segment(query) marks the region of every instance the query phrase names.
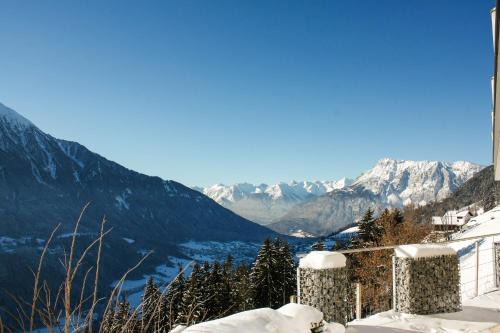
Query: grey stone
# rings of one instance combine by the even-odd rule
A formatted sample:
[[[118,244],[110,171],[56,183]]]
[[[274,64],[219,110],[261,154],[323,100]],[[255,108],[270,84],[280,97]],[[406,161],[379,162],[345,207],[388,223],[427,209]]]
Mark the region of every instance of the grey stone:
[[[329,322],[335,322],[343,324],[347,323],[348,313],[348,286],[347,267],[342,268],[320,269],[299,268],[300,292],[300,303],[312,306],[323,312],[325,320]]]
[[[395,282],[396,286],[395,309],[399,312],[414,314],[431,314],[461,311],[460,281],[459,260],[457,255],[444,255],[442,256],[419,258],[400,258],[396,257],[395,264]]]

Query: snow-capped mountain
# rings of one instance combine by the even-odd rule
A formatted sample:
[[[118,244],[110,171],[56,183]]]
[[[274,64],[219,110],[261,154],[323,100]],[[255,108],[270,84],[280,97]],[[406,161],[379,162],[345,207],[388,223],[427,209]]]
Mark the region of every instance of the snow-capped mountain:
[[[90,151],[78,143],[57,139],[42,131],[32,123],[8,107],[0,104],[0,192],[3,196],[0,213],[2,220],[0,232],[7,228],[15,228],[18,222],[30,217],[23,215],[23,211],[28,212],[37,217],[37,222],[32,225],[32,232],[45,227],[46,223],[54,224],[54,220],[41,218],[48,214],[70,213],[67,223],[71,225],[71,208],[75,208],[73,215],[88,201],[93,201],[93,206],[101,209],[100,215],[106,213],[111,221],[112,216],[120,222],[115,228],[116,232],[132,233],[137,232],[141,237],[158,236],[158,231],[153,226],[161,226],[167,233],[162,237],[164,241],[174,242],[197,237],[198,233],[192,235],[186,228],[204,228],[208,234],[225,229],[229,234],[222,237],[233,240],[233,227],[239,228],[245,226],[265,234],[266,230],[224,209],[205,196],[172,180],[163,180],[157,177],[150,177],[125,168]],[[155,230],[150,236],[146,231],[151,228]],[[2,212],[10,212],[5,216],[1,216]],[[134,222],[127,226],[127,221]]]
[[[362,188],[380,196],[383,202],[399,207],[410,204],[423,205],[431,201],[440,200],[448,196],[455,191],[475,174],[484,167],[467,161],[459,161],[451,163],[432,161],[419,161],[397,160],[386,158],[379,161],[375,166],[358,177],[352,186]]]
[[[227,208],[232,210],[238,214],[251,220],[265,225],[270,223],[282,216],[297,204],[309,200],[314,197],[319,196],[337,189],[341,189],[352,184],[352,180],[345,178],[335,181],[310,181],[282,183],[270,185],[265,184],[257,185],[246,183],[242,183],[225,186],[227,185],[218,184],[205,188],[195,187],[195,189],[203,193]]]
[[[5,306],[4,301],[9,298],[1,293],[5,290],[14,291],[30,290],[26,286],[31,285],[32,277],[29,267],[33,267],[47,238],[55,227],[60,224],[59,232],[53,240],[45,259],[51,275],[51,281],[59,281],[56,277],[64,273],[58,260],[67,248],[68,237],[83,206],[91,202],[80,225],[78,237],[82,246],[87,246],[100,230],[100,221],[106,216],[106,229],[112,228],[112,232],[106,236],[106,248],[102,256],[103,281],[100,285],[107,286],[140,260],[144,254],[150,251],[155,251],[139,269],[145,271],[159,265],[170,264],[169,256],[187,257],[182,253],[181,243],[192,241],[225,241],[259,242],[266,237],[276,235],[270,230],[249,221],[222,207],[206,196],[177,182],[144,175],[126,168],[90,151],[80,144],[54,138],[14,111],[0,104],[0,206],[0,266],[16,273],[14,278],[9,274],[0,274],[0,307]],[[93,251],[86,260],[92,262]],[[30,295],[19,294],[24,298]]]
[[[299,230],[315,234],[325,234],[333,232],[356,221],[370,206],[378,211],[388,207],[402,207],[409,204],[423,205],[429,202],[443,199],[455,191],[475,174],[484,168],[483,166],[468,162],[461,161],[450,163],[435,161],[411,161],[397,160],[385,158],[381,160],[371,169],[365,172],[356,179],[352,185],[326,193],[294,206],[276,222],[268,226],[280,232],[292,233]]]

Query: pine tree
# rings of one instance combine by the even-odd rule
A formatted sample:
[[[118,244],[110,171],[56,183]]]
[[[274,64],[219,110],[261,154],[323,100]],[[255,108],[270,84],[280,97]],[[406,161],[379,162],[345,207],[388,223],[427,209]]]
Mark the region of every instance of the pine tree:
[[[342,249],[342,245],[340,241],[339,240],[335,240],[334,244],[332,246],[331,251],[338,251]]]
[[[112,329],[113,332],[132,332],[135,325],[136,318],[133,316],[130,304],[125,297],[123,300],[119,302],[116,312],[114,313],[114,317]]]
[[[277,259],[276,262],[276,277],[278,284],[277,297],[275,300],[275,307],[279,307],[288,303],[291,295],[295,294],[296,288],[296,267],[293,254],[287,242],[279,238],[273,243]]]
[[[197,263],[193,267],[193,269],[186,283],[185,289],[182,297],[181,308],[179,311],[178,323],[188,326],[204,320],[206,315],[206,312],[204,296],[205,293],[203,283],[205,274]]]
[[[381,227],[376,223],[374,216],[374,212],[370,207],[366,212],[363,217],[358,223],[359,230],[357,236],[352,243],[354,247],[367,247],[373,245],[378,245],[381,236],[383,231]]]
[[[234,288],[234,276],[233,261],[233,257],[229,255],[224,262],[222,266],[222,281],[220,295],[220,303],[224,305],[221,312],[218,316],[226,316],[232,314],[236,312],[235,302],[232,291]]]
[[[152,332],[154,329],[155,317],[160,296],[160,293],[157,286],[156,286],[152,277],[149,277],[148,281],[147,281],[142,299],[142,311],[141,324],[143,332]]]
[[[215,261],[212,266],[212,270],[209,274],[207,278],[207,282],[205,284],[206,289],[209,296],[205,298],[207,311],[207,315],[206,319],[209,320],[215,319],[219,317],[220,313],[222,313],[224,304],[222,304],[221,295],[221,291],[223,282],[222,275],[221,267],[218,261]]]
[[[177,323],[177,319],[181,305],[186,282],[184,277],[184,273],[182,267],[179,267],[179,271],[175,278],[170,284],[166,292],[161,296],[160,305],[160,315],[161,313],[160,327],[165,327],[167,332],[174,328]]]
[[[395,223],[395,225],[399,225],[403,223],[404,221],[404,215],[403,213],[400,209],[396,208],[395,208],[392,213],[393,215],[393,219]]]
[[[252,268],[251,277],[251,282],[252,286],[254,303],[256,307],[273,307],[275,304],[277,284],[276,274],[274,270],[276,266],[276,257],[274,257],[274,250],[270,240],[266,239],[260,249]]]
[[[232,298],[234,301],[234,308],[235,312],[245,311],[253,308],[252,289],[251,285],[250,272],[248,266],[244,264],[240,264],[236,269],[234,275],[234,282],[232,290],[231,289]]]
[[[205,261],[200,274],[201,284],[200,282],[199,290],[202,296],[202,298],[205,302],[206,304],[204,305],[208,306],[207,300],[211,297],[210,281],[211,277],[212,268],[211,264],[207,261]]]
[[[102,319],[100,332],[105,333],[114,333],[113,329],[114,327],[114,321],[115,313],[114,309],[110,308],[105,311],[105,312]]]

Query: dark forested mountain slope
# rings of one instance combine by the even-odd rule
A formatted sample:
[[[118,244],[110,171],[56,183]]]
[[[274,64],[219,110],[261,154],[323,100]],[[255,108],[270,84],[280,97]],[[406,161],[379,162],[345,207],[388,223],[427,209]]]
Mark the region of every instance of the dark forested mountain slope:
[[[94,153],[77,143],[56,139],[44,133],[30,122],[4,106],[0,104],[0,194],[3,199],[0,205],[0,233],[18,237],[27,235],[42,237],[58,223],[62,223],[65,229],[73,223],[76,215],[86,202],[92,202],[87,219],[95,220],[105,214],[114,229],[113,233],[133,238],[137,241],[179,242],[187,239],[206,240],[258,240],[269,234],[268,230],[238,216],[201,194],[174,181],[166,181],[156,177],[147,176],[125,168]],[[84,224],[83,228],[91,228],[90,224]]]
[[[81,224],[80,237],[85,244],[97,235],[103,215],[107,218],[107,228],[114,228],[107,238],[103,272],[106,286],[112,278],[116,279],[124,270],[139,260],[145,251],[154,250],[155,254],[145,263],[145,267],[167,261],[168,255],[182,255],[177,252],[177,244],[190,240],[201,241],[260,241],[275,232],[240,217],[202,194],[174,181],[144,175],[126,168],[90,151],[78,143],[57,139],[43,132],[32,123],[14,111],[0,104],[0,289],[11,290],[23,286],[30,288],[29,281],[19,281],[30,278],[27,269],[33,265],[50,233],[56,225],[61,224],[61,228],[51,248],[47,262],[55,276],[61,270],[55,258],[64,251],[68,238],[65,234],[70,232],[82,208],[87,202],[91,203]],[[17,278],[13,278],[12,272],[17,272]]]

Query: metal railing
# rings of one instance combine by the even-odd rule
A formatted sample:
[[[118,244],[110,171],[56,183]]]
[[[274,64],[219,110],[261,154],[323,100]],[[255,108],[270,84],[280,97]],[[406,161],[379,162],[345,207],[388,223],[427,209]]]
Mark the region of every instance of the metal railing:
[[[457,252],[460,262],[460,270],[461,280],[460,284],[462,299],[472,298],[488,292],[497,287],[497,280],[496,263],[500,258],[497,258],[495,252],[495,237],[500,235],[500,233],[489,234],[453,239],[440,242],[425,243],[440,245],[458,243],[465,243]],[[394,271],[392,262],[391,267],[377,267],[378,270],[385,270],[385,273],[390,269],[392,274],[387,274],[382,273],[380,280],[373,280],[369,283],[361,283],[351,280],[351,294],[348,300],[351,316],[350,320],[359,319],[384,311],[391,310],[394,304],[393,296],[394,280]],[[335,251],[348,256],[354,254],[368,252],[394,250],[398,245],[385,246]],[[349,266],[349,259],[348,262],[348,270],[353,268]],[[305,254],[299,255],[297,255],[302,258]]]

